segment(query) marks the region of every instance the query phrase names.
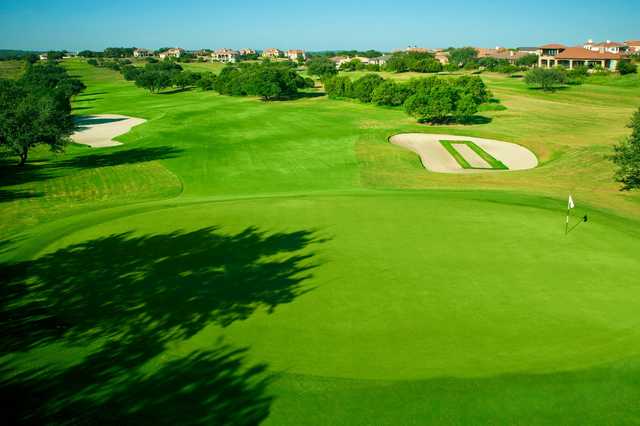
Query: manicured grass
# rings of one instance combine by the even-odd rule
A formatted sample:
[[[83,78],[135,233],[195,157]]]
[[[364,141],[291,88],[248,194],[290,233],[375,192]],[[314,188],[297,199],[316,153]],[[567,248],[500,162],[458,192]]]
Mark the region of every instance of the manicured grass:
[[[25,61],[7,60],[9,61],[0,61],[0,78],[4,78],[15,79],[19,78],[23,73],[25,69]]]
[[[435,127],[419,125],[402,111],[318,97],[275,103],[198,91],[153,95],[123,80],[117,72],[67,60],[70,73],[81,76],[89,88],[74,101],[75,114],[116,113],[145,118],[147,122],[118,138],[124,146],[99,151],[76,146],[59,156],[37,149],[28,168],[18,173],[3,163],[0,211],[3,216],[1,320],[6,333],[0,371],[3,398],[11,407],[9,423],[80,423],[339,424],[633,424],[640,416],[639,274],[640,197],[618,191],[607,156],[613,143],[628,132],[624,124],[640,102],[638,91],[622,85],[583,85],[546,96],[502,76],[482,76],[508,110],[483,112],[491,121],[482,125]],[[407,131],[476,136],[515,142],[532,149],[543,162],[539,168],[522,172],[457,175],[426,173],[415,155],[388,144],[387,136]],[[575,195],[578,215],[588,213],[591,218],[564,237],[564,211],[568,191]]]

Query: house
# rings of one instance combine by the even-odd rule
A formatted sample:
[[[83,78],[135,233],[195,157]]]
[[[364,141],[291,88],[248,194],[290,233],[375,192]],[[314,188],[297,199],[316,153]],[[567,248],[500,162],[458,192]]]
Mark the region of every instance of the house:
[[[435,53],[435,59],[443,65],[447,65],[449,62],[449,52],[440,51]]]
[[[518,47],[516,50],[525,54],[526,55],[534,55],[532,54],[538,55],[539,53],[539,48],[537,47]]]
[[[305,60],[306,56],[304,50],[294,49],[292,50],[288,50],[287,52],[287,56],[290,60],[295,61],[299,60],[300,59]]]
[[[147,49],[141,48],[135,48],[133,52],[133,56],[137,58],[142,57],[146,57],[153,56],[153,52]]]
[[[385,65],[392,55],[382,55],[382,56],[374,58],[370,58],[368,63],[370,64],[382,66]]]
[[[628,48],[628,52],[631,53],[636,53],[640,52],[640,40],[627,40],[629,41],[625,41],[625,44]]]
[[[193,53],[196,58],[201,59],[207,60],[212,58],[212,51],[209,49],[200,49],[202,50],[198,50]]]
[[[422,48],[415,46],[410,46],[405,49],[406,52],[421,53],[427,53],[431,51],[431,49],[426,48]]]
[[[159,56],[160,59],[173,58],[179,58],[185,52],[184,49],[180,48],[172,48],[160,53]]]
[[[253,49],[246,48],[244,49],[240,49],[239,51],[239,55],[243,56],[250,55],[255,55],[256,53],[257,52]]]
[[[39,55],[39,59],[43,61],[49,60],[48,59],[48,54],[46,53],[42,53]]]
[[[585,49],[602,53],[608,52],[617,54],[625,52],[628,48],[626,44],[617,42],[613,42],[609,40],[604,41],[606,42],[595,43],[590,38],[583,46],[584,50]]]
[[[350,57],[344,56],[336,56],[329,58],[335,64],[336,68],[339,68],[342,64],[350,61],[351,59]]]
[[[239,53],[231,49],[226,48],[222,48],[214,51],[211,55],[214,61],[225,63],[235,63]]]
[[[614,53],[606,51],[602,52],[588,49],[583,46],[569,47],[559,44],[550,44],[539,47],[540,54],[538,62],[538,66],[548,68],[556,66],[560,66],[572,69],[578,66],[585,66],[591,68],[599,66],[605,69],[614,70],[618,62],[622,56],[620,53]]]
[[[274,48],[267,48],[262,52],[262,56],[265,58],[275,59],[283,56],[283,52],[278,49]]]

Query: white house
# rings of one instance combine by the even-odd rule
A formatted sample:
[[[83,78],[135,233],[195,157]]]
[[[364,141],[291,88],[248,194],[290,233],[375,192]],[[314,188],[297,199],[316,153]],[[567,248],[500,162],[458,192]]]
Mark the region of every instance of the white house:
[[[605,42],[595,43],[590,38],[583,46],[583,48],[589,50],[602,53],[612,53],[616,54],[623,53],[628,50],[628,46],[624,43],[614,42],[610,40],[606,40]]]
[[[153,52],[147,49],[141,48],[135,48],[133,52],[133,56],[137,58],[142,57],[146,57],[153,56]]]
[[[226,48],[222,48],[214,51],[211,55],[214,61],[225,63],[235,63],[237,59],[238,54],[239,53],[231,49]]]
[[[306,55],[304,50],[294,49],[292,50],[288,50],[287,52],[287,56],[290,60],[295,61],[299,60],[300,59],[304,60],[306,59]]]
[[[162,59],[174,57],[172,58],[178,58],[184,53],[184,49],[180,48],[171,48],[159,54],[159,58]]]

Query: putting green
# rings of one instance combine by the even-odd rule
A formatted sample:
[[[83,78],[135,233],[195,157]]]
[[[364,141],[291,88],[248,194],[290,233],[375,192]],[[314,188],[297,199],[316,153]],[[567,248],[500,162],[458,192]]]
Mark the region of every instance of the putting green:
[[[578,226],[566,237],[557,201],[516,195],[462,192],[375,192],[358,194],[271,198],[169,206],[149,212],[129,215],[72,233],[46,249],[51,254],[69,245],[136,230],[125,239],[192,232],[215,226],[216,232],[237,237],[249,226],[269,236],[278,233],[311,232],[309,244],[285,255],[273,254],[281,260],[293,255],[309,256],[300,259],[300,296],[274,307],[273,313],[261,306],[244,320],[225,326],[209,324],[185,341],[173,344],[167,356],[182,354],[208,346],[220,336],[237,345],[250,346],[249,357],[269,365],[271,371],[314,377],[391,380],[417,380],[438,377],[489,377],[508,373],[569,371],[632,357],[640,352],[640,320],[636,314],[640,296],[637,280],[640,270],[635,251],[639,230],[631,223],[594,211],[590,222]],[[162,269],[162,278],[179,285],[185,274],[194,273],[208,262],[192,255],[187,244],[184,248],[153,248],[152,258],[176,256],[180,270]],[[113,245],[108,261],[123,268],[132,255],[127,244]],[[134,276],[148,274],[153,265],[120,273]],[[175,299],[175,309],[189,309],[189,303]],[[75,255],[93,257],[90,250]]]

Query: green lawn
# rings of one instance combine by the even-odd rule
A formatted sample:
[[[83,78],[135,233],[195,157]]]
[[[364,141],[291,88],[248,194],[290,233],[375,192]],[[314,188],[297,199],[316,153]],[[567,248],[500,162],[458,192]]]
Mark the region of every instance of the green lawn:
[[[4,286],[0,310],[7,335],[0,360],[3,397],[13,408],[9,422],[61,424],[147,423],[196,424],[576,424],[636,424],[640,418],[640,336],[639,301],[640,196],[618,191],[607,156],[615,142],[628,133],[625,125],[640,99],[635,83],[587,84],[548,94],[525,88],[522,80],[493,75],[483,76],[506,110],[484,111],[488,124],[440,127],[421,126],[400,110],[318,97],[270,103],[197,91],[151,95],[111,71],[68,60],[70,72],[81,77],[89,88],[74,101],[75,114],[118,113],[149,120],[119,138],[123,146],[99,151],[72,145],[63,156],[36,151],[27,169],[19,173],[4,159],[0,203]],[[427,132],[485,137],[523,144],[539,156],[541,166],[529,171],[465,175],[436,174],[425,171],[416,155],[388,143],[388,136],[404,132]],[[578,202],[568,235],[564,236],[564,215],[569,191]],[[590,222],[578,221],[586,212]]]

